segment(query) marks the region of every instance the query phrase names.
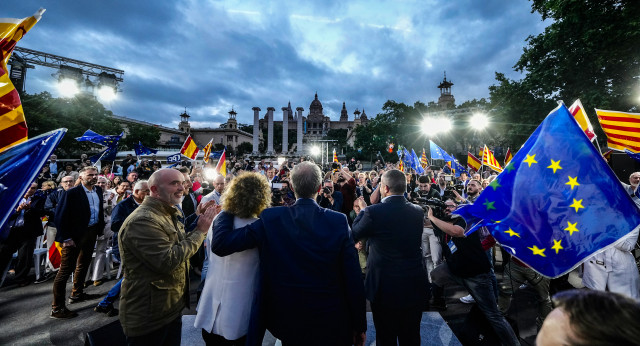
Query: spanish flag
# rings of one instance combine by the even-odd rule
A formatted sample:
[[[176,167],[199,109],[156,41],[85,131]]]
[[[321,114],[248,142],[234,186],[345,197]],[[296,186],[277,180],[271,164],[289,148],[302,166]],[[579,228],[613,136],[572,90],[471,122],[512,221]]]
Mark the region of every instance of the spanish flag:
[[[426,153],[424,148],[423,147],[423,152],[421,156],[420,163],[423,168],[427,168],[425,167],[429,166],[429,163],[427,159]]]
[[[610,149],[621,151],[627,149],[635,153],[640,152],[640,113],[630,113],[596,109],[596,113],[601,126],[607,137],[607,144]]]
[[[593,128],[584,110],[584,108],[579,99],[578,99],[569,107],[569,111],[574,117],[578,123],[589,139],[592,142],[596,136],[594,132]]]
[[[61,261],[61,243],[57,242],[54,242],[48,250],[48,253],[49,261],[54,269],[60,267]]]
[[[216,171],[220,174],[226,177],[227,172],[226,165],[226,148],[225,148],[222,153],[218,162],[216,166]]]
[[[468,152],[467,167],[471,170],[475,171],[475,172],[479,171],[482,165],[482,164],[481,160],[474,156],[472,153]]]
[[[505,166],[510,162],[513,157],[513,155],[510,150],[510,148],[509,147],[505,156],[505,160],[504,162]]]
[[[1,56],[0,69],[0,153],[12,146],[27,140],[27,126],[19,94],[11,82],[7,65],[9,59],[17,43],[40,19],[45,10],[41,9],[32,16],[22,19],[0,18],[0,52]]]
[[[339,159],[338,161],[336,150],[334,148],[333,153],[333,162],[339,163]]]
[[[490,151],[486,145],[484,146],[483,155],[483,159],[482,163],[490,168],[499,172],[503,170],[495,158],[494,154]]]
[[[209,163],[207,162],[209,161],[212,147],[212,143],[213,139],[211,139],[209,143],[203,148],[204,155],[203,159],[205,163]]]
[[[191,159],[191,160],[195,160],[199,151],[199,149],[196,144],[195,142],[190,135],[189,135],[183,145],[181,150],[181,154]]]

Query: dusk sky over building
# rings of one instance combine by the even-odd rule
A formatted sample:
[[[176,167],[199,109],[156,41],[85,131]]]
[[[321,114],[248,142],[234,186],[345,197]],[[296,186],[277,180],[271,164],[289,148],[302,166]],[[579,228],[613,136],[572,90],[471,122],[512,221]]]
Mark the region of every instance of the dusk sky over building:
[[[495,71],[506,73],[509,78],[521,79],[521,75],[512,68],[522,52],[527,37],[542,32],[546,24],[537,13],[531,13],[531,3],[525,0],[451,1],[438,0],[364,1],[341,1],[329,0],[304,2],[282,1],[198,1],[194,0],[154,1],[147,0],[87,1],[58,0],[40,1],[8,0],[3,2],[1,17],[22,18],[30,16],[41,7],[46,9],[41,21],[19,42],[18,46],[124,70],[124,78],[118,98],[104,106],[119,115],[175,127],[185,106],[191,117],[192,126],[216,127],[227,119],[231,106],[237,111],[239,123],[253,123],[253,106],[261,107],[263,116],[269,106],[276,107],[276,121],[282,117],[280,109],[290,101],[293,108],[301,106],[306,114],[316,91],[323,104],[325,114],[337,121],[344,101],[352,119],[355,108],[365,109],[369,117],[375,116],[388,99],[407,103],[437,101],[444,70],[454,85],[452,91],[458,103],[475,98],[488,97],[488,86],[495,84]],[[27,72],[26,91],[31,94],[47,90],[57,97],[55,70],[40,65]]]

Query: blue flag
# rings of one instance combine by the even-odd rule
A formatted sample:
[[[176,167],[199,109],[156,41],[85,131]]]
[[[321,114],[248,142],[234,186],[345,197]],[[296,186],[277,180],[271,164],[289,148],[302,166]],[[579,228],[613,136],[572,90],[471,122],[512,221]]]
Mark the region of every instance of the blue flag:
[[[98,160],[113,161],[115,161],[117,153],[117,144],[108,147],[104,150],[97,154],[91,157],[90,158],[91,162],[95,164]]]
[[[139,140],[139,143],[135,145],[134,152],[135,150],[136,156],[149,155],[153,154],[157,154],[158,151],[153,149],[152,149],[145,147]]]
[[[174,155],[167,156],[167,163],[170,163],[181,162],[181,153],[176,153],[178,154],[172,154]]]
[[[432,141],[430,139],[430,151],[431,159],[440,159],[445,161],[446,162],[450,162],[454,160],[452,156],[450,155],[436,144]]]
[[[88,130],[80,137],[75,138],[78,141],[87,141],[109,147],[113,145],[117,145],[118,141],[123,137],[124,133],[123,131],[120,135],[101,135],[90,130]]]
[[[420,163],[420,160],[413,149],[411,150],[412,162],[412,167],[416,172],[418,174],[422,174],[424,173],[424,169],[422,167]]]
[[[503,248],[541,274],[553,278],[565,274],[598,251],[611,245],[640,225],[640,212],[630,197],[625,191],[612,171],[588,139],[566,107],[562,104],[545,119],[496,179],[482,192],[473,205],[464,206],[454,212],[463,216],[469,224],[486,225]],[[476,224],[479,219],[484,220]]]
[[[456,178],[457,177],[459,177],[462,172],[467,172],[466,168],[459,163],[459,161],[452,156],[453,160],[451,163],[453,169],[454,169]]]
[[[210,155],[210,158],[213,159],[219,159],[221,156],[224,150],[220,151],[212,151]]]
[[[413,162],[411,154],[405,149],[407,148],[403,148],[403,161],[405,165],[405,167],[410,168],[414,167],[413,166]]]
[[[3,227],[8,218],[15,209],[19,201],[24,195],[32,182],[35,181],[42,167],[65,134],[68,129],[59,129],[33,138],[25,142],[10,148],[0,154],[0,202],[0,239],[4,239],[9,231],[9,227]]]

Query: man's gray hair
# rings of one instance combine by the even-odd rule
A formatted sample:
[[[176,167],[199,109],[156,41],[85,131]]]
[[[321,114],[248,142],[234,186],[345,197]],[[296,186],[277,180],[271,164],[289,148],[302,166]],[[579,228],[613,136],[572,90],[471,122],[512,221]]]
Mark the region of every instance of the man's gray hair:
[[[94,166],[84,166],[79,172],[80,176],[81,175],[86,172],[90,170],[98,172],[98,168]]]
[[[322,172],[318,166],[310,162],[305,161],[296,165],[291,172],[291,176],[290,181],[295,194],[299,198],[312,198],[317,192],[322,183]]]
[[[138,180],[134,186],[133,191],[140,190],[143,188],[142,184],[148,184],[148,181],[146,180]]]
[[[383,184],[389,187],[390,192],[393,194],[402,194],[406,192],[407,186],[405,174],[402,171],[395,169],[387,171],[383,174],[382,180]]]

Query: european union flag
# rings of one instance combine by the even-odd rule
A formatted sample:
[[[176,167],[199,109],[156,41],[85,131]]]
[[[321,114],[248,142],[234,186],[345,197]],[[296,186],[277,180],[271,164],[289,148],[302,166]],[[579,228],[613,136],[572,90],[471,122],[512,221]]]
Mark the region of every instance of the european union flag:
[[[224,150],[220,151],[212,151],[210,155],[210,158],[213,159],[219,159],[221,156]]]
[[[432,141],[430,139],[430,149],[431,159],[440,159],[445,161],[446,162],[450,162],[454,160],[452,156],[451,156],[445,151]]]
[[[153,154],[157,154],[157,150],[152,149],[145,147],[139,140],[139,143],[135,145],[134,151],[135,149],[136,156],[149,155]]]
[[[0,202],[0,239],[4,239],[9,229],[8,227],[2,227],[15,209],[20,199],[26,192],[30,185],[36,178],[39,174],[42,167],[65,134],[68,129],[60,129],[40,135],[0,153]]]
[[[496,240],[508,251],[538,272],[548,277],[558,277],[568,272],[598,251],[611,245],[640,225],[640,212],[599,153],[591,143],[564,104],[560,104],[541,124],[500,174],[480,195],[472,205],[460,207],[456,212],[472,223],[479,219],[484,219],[479,225],[486,225]]]
[[[411,154],[405,149],[407,148],[403,148],[403,161],[405,165],[405,167],[412,168],[413,166],[413,160]]]
[[[117,144],[108,147],[104,150],[97,154],[91,157],[90,158],[91,162],[95,164],[96,162],[100,160],[111,161],[115,161],[117,153]]]
[[[101,135],[91,130],[87,130],[81,137],[76,138],[77,141],[87,141],[109,147],[113,145],[117,145],[118,141],[123,137],[124,133],[123,131],[120,135]]]
[[[420,163],[420,159],[417,156],[413,148],[412,148],[411,152],[412,160],[412,165],[411,167],[415,170],[417,174],[422,174],[424,173],[424,169],[422,167]]]
[[[455,173],[455,177],[459,177],[462,172],[467,172],[466,168],[459,163],[459,161],[452,156],[453,160],[451,163],[451,165]]]

